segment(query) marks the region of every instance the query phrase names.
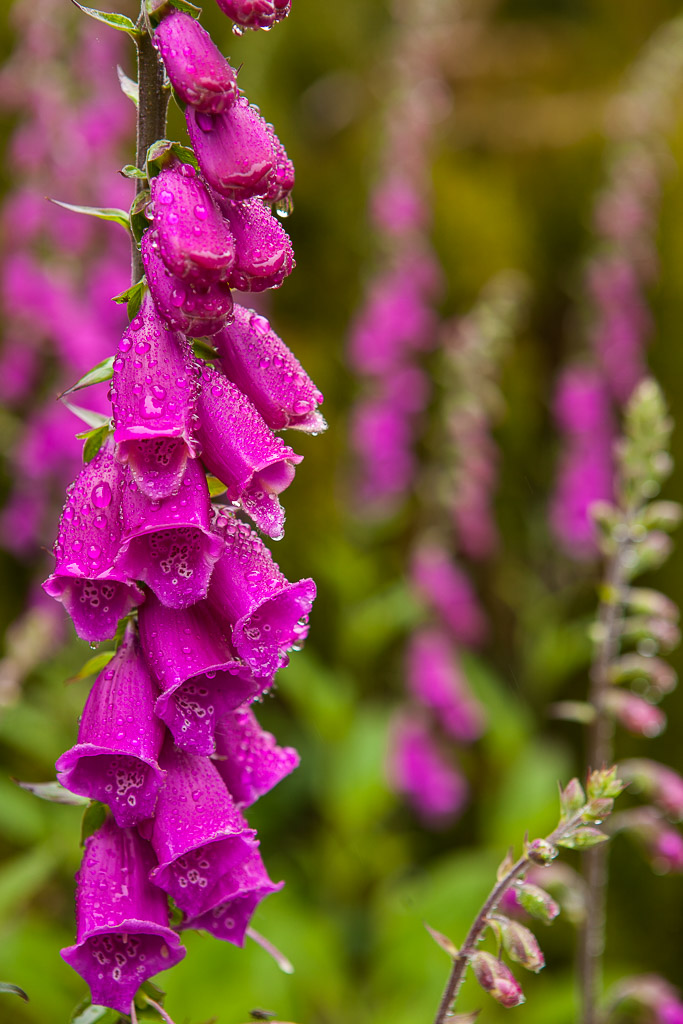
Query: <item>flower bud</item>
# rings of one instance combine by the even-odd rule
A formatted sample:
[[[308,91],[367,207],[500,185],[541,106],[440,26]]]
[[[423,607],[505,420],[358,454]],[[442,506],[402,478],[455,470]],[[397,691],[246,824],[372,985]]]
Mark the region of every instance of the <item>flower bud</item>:
[[[217,280],[226,280],[235,261],[235,243],[223,216],[208,190],[191,164],[178,163],[174,166],[166,166],[151,182],[151,205],[153,238],[157,242],[159,254],[170,272],[200,285]]]
[[[233,302],[231,292],[227,282],[215,281],[203,285],[190,283],[171,273],[159,255],[158,244],[149,229],[143,236],[141,248],[147,282],[157,310],[173,330],[181,332],[191,337],[199,337],[216,333],[226,322],[232,310]]]
[[[200,111],[211,114],[218,114],[235,102],[238,92],[235,72],[213,42],[209,34],[195,18],[178,10],[172,10],[160,23],[154,32],[154,40],[164,63],[169,78],[174,88],[183,101]]]
[[[585,804],[586,800],[585,794],[583,789],[577,778],[573,778],[561,792],[560,797],[561,806],[563,815],[568,817],[575,813]]]
[[[277,22],[283,19],[289,14],[291,7],[291,0],[217,0],[219,8],[226,14],[241,28],[260,29],[269,29]]]
[[[546,865],[555,859],[558,855],[558,851],[555,846],[542,839],[535,839],[528,844],[526,852],[529,859],[534,863],[540,865]]]
[[[232,202],[224,201],[220,204],[235,240],[236,248],[236,261],[228,281],[233,287],[242,291],[260,292],[266,289],[279,287],[295,266],[292,246],[288,235],[280,223],[258,198],[244,202]]]
[[[604,706],[626,729],[636,735],[641,735],[651,738],[660,734],[666,726],[666,716],[660,709],[646,700],[632,693],[617,689],[606,692],[603,697]]]
[[[675,820],[683,820],[683,777],[671,768],[645,758],[626,760],[619,765],[619,770],[625,781],[633,783],[637,789],[645,794],[647,798],[651,799],[669,816]]]
[[[267,193],[273,182],[277,156],[274,149],[271,132],[258,112],[250,106],[246,97],[239,97],[234,105],[220,114],[212,115],[195,111],[191,106],[186,109],[186,118],[189,136],[203,175],[214,190],[229,199],[241,200]]]
[[[294,355],[281,340],[263,316],[236,304],[232,321],[213,340],[219,353],[220,367],[228,377],[253,404],[272,431],[287,428],[317,433],[327,428],[325,421],[317,408],[324,398]]]
[[[516,886],[516,890],[519,902],[526,912],[533,917],[549,924],[560,912],[560,907],[545,890],[529,882],[524,882]]]
[[[516,921],[498,917],[496,920],[501,932],[503,944],[506,952],[510,958],[527,969],[537,973],[545,966],[544,956],[534,935],[528,928]]]
[[[477,983],[504,1007],[509,1008],[521,1005],[524,1001],[524,997],[521,987],[507,966],[490,953],[484,952],[475,952],[470,961]]]
[[[621,656],[610,664],[609,673],[610,681],[615,684],[624,684],[635,685],[637,689],[642,690],[645,686],[655,697],[666,695],[676,688],[677,680],[677,675],[675,671],[668,663],[657,657],[646,656],[632,652]]]

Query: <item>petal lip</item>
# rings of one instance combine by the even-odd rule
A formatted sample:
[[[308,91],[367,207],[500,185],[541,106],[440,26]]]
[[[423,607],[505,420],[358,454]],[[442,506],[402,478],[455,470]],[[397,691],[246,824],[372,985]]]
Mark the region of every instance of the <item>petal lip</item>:
[[[54,573],[42,585],[45,592],[60,602],[71,617],[77,635],[86,642],[97,643],[114,637],[120,620],[134,608],[139,606],[145,601],[145,595],[134,582],[108,578],[94,580],[74,574]],[[113,596],[107,599],[108,613],[100,609],[102,591],[105,586],[114,588]]]
[[[164,780],[166,773],[161,770],[154,759],[129,754],[127,750],[115,750],[110,747],[91,743],[79,743],[62,754],[56,763],[58,779],[64,787],[71,792],[97,800],[108,805],[118,825],[123,828],[130,827],[150,816],[153,811],[157,792]],[[88,771],[88,760],[97,757],[115,759],[119,757],[128,757],[140,763],[152,777],[146,784],[137,788],[143,792],[136,792],[135,797],[146,797],[136,808],[112,799],[105,789],[106,782],[102,781],[98,783],[94,772]]]
[[[141,983],[159,972],[174,966],[184,958],[186,951],[180,942],[178,935],[169,927],[129,917],[117,924],[116,932],[130,936],[154,936],[164,941],[157,956],[148,959],[148,971],[134,982],[135,986],[123,986],[113,980],[109,982],[98,979],[94,966],[89,969],[88,960],[92,961],[86,948],[91,940],[103,936],[112,936],[112,929],[104,925],[90,930],[75,944],[60,950],[60,956],[78,973],[84,978],[90,987],[94,1004],[108,1006],[123,1014],[129,1014],[131,1001]]]

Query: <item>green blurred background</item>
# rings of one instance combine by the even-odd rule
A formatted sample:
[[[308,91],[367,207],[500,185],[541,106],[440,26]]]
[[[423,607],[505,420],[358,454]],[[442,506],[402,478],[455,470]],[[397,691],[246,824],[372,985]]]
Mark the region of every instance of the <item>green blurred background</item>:
[[[303,755],[300,770],[257,804],[251,815],[270,874],[288,885],[259,908],[254,924],[295,963],[288,977],[252,942],[243,952],[202,935],[188,935],[188,958],[162,979],[175,1024],[246,1022],[251,1007],[264,1007],[298,1024],[415,1024],[433,1019],[449,965],[422,925],[424,921],[459,941],[486,893],[505,849],[525,834],[549,831],[556,821],[556,781],[582,771],[582,729],[547,721],[548,702],[585,695],[588,648],[584,630],[594,607],[595,566],[578,569],[563,561],[547,530],[546,511],[557,452],[549,408],[556,371],[579,343],[573,335],[582,264],[591,246],[590,209],[604,176],[606,106],[655,27],[682,9],[669,0],[527,0],[489,4],[485,32],[465,43],[455,38],[443,71],[452,88],[452,109],[440,126],[434,173],[434,244],[448,280],[443,314],[465,313],[494,272],[513,266],[527,273],[534,289],[529,323],[504,369],[507,414],[497,433],[503,472],[496,506],[503,543],[499,557],[477,577],[493,627],[490,647],[467,663],[471,685],[489,709],[490,729],[465,758],[473,799],[456,828],[426,832],[386,785],[384,767],[388,719],[402,695],[400,646],[417,613],[403,572],[412,524],[410,507],[382,526],[367,525],[355,512],[346,439],[348,409],[358,386],[344,363],[345,332],[378,256],[366,213],[384,107],[391,11],[382,0],[295,0],[291,18],[271,32],[232,37],[227,19],[207,0],[203,21],[241,71],[240,84],[274,124],[296,165],[295,215],[288,221],[298,268],[272,300],[273,323],[324,392],[329,431],[318,438],[295,438],[305,461],[286,496],[287,534],[274,553],[288,577],[314,576],[320,590],[306,647],[280,675],[276,694],[261,707],[261,723]],[[0,977],[26,988],[31,1003],[2,997],[0,1022],[66,1023],[85,986],[57,956],[73,935],[73,875],[79,862],[79,810],[39,802],[9,779],[48,780],[56,757],[73,742],[88,682],[64,686],[90,653],[74,640],[29,675],[19,701],[0,714]],[[634,847],[621,839],[613,845],[607,957],[608,980],[633,972],[659,971],[683,983],[683,885],[680,877],[654,877]],[[673,163],[665,182],[659,242],[662,276],[651,297],[657,327],[649,356],[678,421],[683,424],[683,186]],[[576,1018],[572,963],[575,933],[562,919],[539,935],[548,963],[542,975],[524,977],[527,1005],[513,1011],[520,1024],[568,1024]],[[682,769],[683,693],[667,698],[668,731],[655,741],[619,738],[619,756],[651,756]],[[2,625],[12,622],[23,609],[33,569],[3,553]],[[683,555],[679,550],[652,582],[681,602]],[[462,1006],[484,1005],[481,1020],[496,1021],[506,1013],[467,983]],[[683,117],[667,139],[678,164],[683,156]],[[2,48],[7,55],[14,44],[2,7]],[[668,486],[667,497],[683,499],[681,473]],[[683,466],[683,432],[676,430],[674,455]],[[13,169],[5,163],[1,180],[9,186]]]

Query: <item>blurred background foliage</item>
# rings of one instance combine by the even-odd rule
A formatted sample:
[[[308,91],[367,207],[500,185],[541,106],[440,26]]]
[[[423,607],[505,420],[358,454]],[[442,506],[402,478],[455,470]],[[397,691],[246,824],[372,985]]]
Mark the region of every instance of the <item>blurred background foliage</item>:
[[[449,964],[422,926],[424,921],[459,941],[481,902],[505,849],[525,834],[549,831],[556,821],[556,781],[583,770],[582,729],[547,720],[549,701],[584,697],[589,646],[584,631],[595,606],[595,566],[565,562],[550,535],[546,512],[558,450],[549,408],[556,371],[575,348],[581,267],[591,247],[591,205],[604,176],[606,110],[626,71],[658,24],[681,11],[672,0],[507,0],[475,4],[480,28],[469,34],[454,17],[452,36],[443,43],[443,73],[452,87],[452,104],[440,126],[434,171],[434,243],[448,282],[442,313],[464,314],[493,273],[512,266],[528,274],[533,292],[529,321],[504,369],[507,413],[495,436],[503,454],[497,513],[503,541],[499,555],[477,578],[494,631],[485,652],[467,660],[469,682],[489,711],[489,729],[466,756],[473,800],[454,829],[426,832],[387,786],[384,769],[388,720],[401,695],[400,643],[417,615],[404,574],[412,520],[410,507],[379,527],[356,515],[347,450],[346,416],[357,387],[345,363],[345,334],[377,255],[365,205],[376,169],[391,27],[389,0],[294,0],[292,17],[271,33],[232,37],[227,20],[206,0],[203,21],[240,70],[241,86],[275,126],[297,167],[294,216],[288,221],[299,265],[270,306],[275,326],[323,390],[329,429],[321,438],[296,437],[305,461],[286,497],[287,534],[274,553],[288,577],[314,576],[320,588],[309,638],[261,709],[262,724],[303,755],[300,770],[257,804],[252,815],[271,877],[286,879],[287,887],[260,907],[254,925],[289,955],[297,970],[289,978],[252,942],[243,952],[202,935],[188,935],[188,958],[162,979],[176,1024],[238,1024],[257,1006],[301,1024],[415,1024],[433,1019]],[[40,781],[52,777],[55,758],[72,743],[89,682],[66,683],[90,654],[73,639],[24,677],[22,691],[0,717],[0,977],[26,988],[30,1004],[2,996],[0,1022],[62,1024],[84,993],[84,984],[57,955],[73,934],[73,876],[79,860],[79,809],[43,803],[15,786],[10,777]],[[618,839],[612,850],[607,979],[653,969],[682,982],[683,886],[680,876],[654,877],[632,846]],[[666,179],[659,240],[662,274],[651,298],[657,327],[649,355],[678,423],[683,423],[683,191],[678,168],[683,157],[683,117],[668,139],[674,159]],[[540,935],[548,966],[540,976],[523,978],[528,1003],[514,1012],[520,1024],[568,1024],[577,1018],[571,967],[576,935],[563,920]],[[619,737],[619,756],[652,756],[681,770],[683,692],[666,700],[669,730],[655,741]],[[38,568],[2,552],[4,628],[20,615]],[[653,581],[680,604],[683,598],[681,549]],[[506,1013],[467,983],[462,1006],[485,1005],[481,1020],[496,1021]],[[13,48],[7,4],[0,13],[3,55]],[[683,500],[681,472],[669,484],[666,496]],[[674,456],[683,466],[683,431],[674,435]],[[1,182],[12,184],[12,165],[4,162]],[[177,109],[170,133],[183,132]],[[2,119],[6,139],[16,120]]]

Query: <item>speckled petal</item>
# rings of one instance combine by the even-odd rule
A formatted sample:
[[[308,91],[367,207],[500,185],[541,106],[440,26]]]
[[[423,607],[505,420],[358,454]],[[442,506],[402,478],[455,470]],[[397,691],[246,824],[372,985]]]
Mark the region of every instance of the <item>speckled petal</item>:
[[[216,115],[198,112],[191,107],[186,109],[186,120],[191,143],[203,175],[214,190],[228,199],[242,200],[266,193],[272,184],[277,157],[271,135],[258,111],[251,107],[246,97],[241,96],[231,107]]]
[[[151,594],[140,611],[139,624],[141,642],[148,664],[162,691],[154,710],[167,725],[179,747],[204,755],[213,753],[215,746],[214,735],[216,724],[227,713],[255,696],[265,685],[263,680],[256,682],[252,680],[249,671],[235,653],[230,642],[230,628],[205,600],[184,610],[171,610],[164,606]]]
[[[213,567],[222,550],[222,539],[210,529],[211,509],[205,475],[199,461],[188,461],[178,493],[159,500],[152,500],[140,490],[131,476],[124,487],[122,500],[124,531],[118,565],[131,577],[145,582],[162,603],[172,608],[183,608],[195,603],[206,596]]]
[[[114,564],[121,548],[123,530],[121,504],[124,469],[114,457],[114,441],[110,438],[91,462],[85,465],[69,490],[60,521],[58,537],[54,550],[56,561],[55,569],[42,587],[51,596],[61,602],[72,617],[77,634],[86,641],[97,642],[114,637],[118,620],[143,601],[143,594],[124,570]]]
[[[223,718],[216,729],[216,750],[214,762],[237,806],[248,807],[270,790],[297,767],[300,759],[296,749],[289,747],[278,747],[274,735],[262,729],[250,707],[234,711]]]
[[[129,827],[152,815],[163,774],[157,763],[165,732],[163,725],[153,712],[157,689],[148,672],[133,626],[129,626],[121,646],[110,663],[98,676],[87,699],[80,722],[77,744],[60,756],[56,764],[60,782],[70,791],[109,804],[118,826]]]
[[[283,888],[284,882],[273,883],[267,873],[258,850],[254,848],[250,856],[225,875],[216,893],[221,892],[221,902],[201,915],[185,918],[180,929],[202,929],[221,939],[232,943],[240,947],[244,945],[245,934],[256,907],[263,898]]]
[[[217,0],[219,6],[224,13],[234,20],[236,24],[245,28],[256,29],[268,29],[288,15],[291,8],[291,0]]]
[[[189,164],[177,163],[161,170],[151,183],[151,202],[146,211],[152,216],[154,240],[158,243],[158,252],[169,271],[177,276],[202,285],[219,280],[226,280],[235,261],[235,243],[224,217],[206,186],[197,175],[194,167]]]
[[[189,915],[200,914],[214,906],[220,898],[219,885],[224,875],[249,856],[254,845],[255,835],[235,806],[219,774],[210,759],[175,750],[172,743],[167,743],[162,751],[161,764],[168,775],[160,792],[155,818],[143,828],[148,832],[159,862],[150,874],[150,879],[171,895],[179,907]]]
[[[169,926],[166,896],[147,879],[156,862],[152,850],[134,829],[120,829],[110,817],[97,832],[86,840],[84,857],[77,878],[76,914],[77,920],[77,943],[60,951],[63,959],[84,978],[90,987],[94,1004],[110,1007],[124,1014],[129,1013],[131,1002],[140,985],[157,973],[177,964],[186,955],[177,935]]]
[[[239,203],[222,200],[220,204],[235,240],[236,250],[236,260],[228,280],[234,288],[247,292],[259,292],[266,289],[279,287],[294,268],[295,262],[291,241],[281,224],[259,198]]]
[[[113,365],[112,400],[117,458],[128,465],[140,489],[151,498],[164,498],[178,490],[183,477],[187,460],[196,456],[197,446],[192,437],[191,427],[197,388],[196,367],[186,339],[172,332],[157,312],[150,294],[146,292],[141,308],[122,337]]]
[[[270,430],[257,410],[239,389],[224,376],[206,365],[202,370],[201,387],[197,407],[199,415],[196,436],[202,447],[202,458],[209,471],[225,484],[230,500],[239,502],[258,527],[276,540],[284,534],[284,512],[277,497],[292,481],[296,467],[303,459]]]
[[[313,580],[305,579],[291,584],[283,575],[260,538],[245,523],[219,512],[216,525],[223,529],[226,542],[224,554],[216,565],[208,599],[232,624],[232,645],[256,676],[271,677],[287,660],[287,652],[303,643],[308,631],[308,617],[317,592]]]
[[[225,324],[231,313],[233,304],[232,295],[228,284],[222,280],[203,283],[194,283],[180,278],[170,272],[161,258],[154,237],[154,232],[150,229],[144,233],[141,245],[142,258],[148,285],[158,311],[173,330],[181,332],[191,337],[197,337],[214,334]]]
[[[272,430],[287,428],[317,433],[326,428],[325,420],[316,408],[324,399],[294,355],[272,329],[264,316],[235,304],[233,321],[214,337],[214,344],[220,354],[220,367],[229,379],[248,397]]]
[[[235,72],[213,42],[209,34],[196,19],[180,11],[171,9],[170,13],[165,16],[154,32],[154,41],[159,50],[171,83],[182,100],[199,110],[210,113],[219,113],[235,102],[238,92]]]

